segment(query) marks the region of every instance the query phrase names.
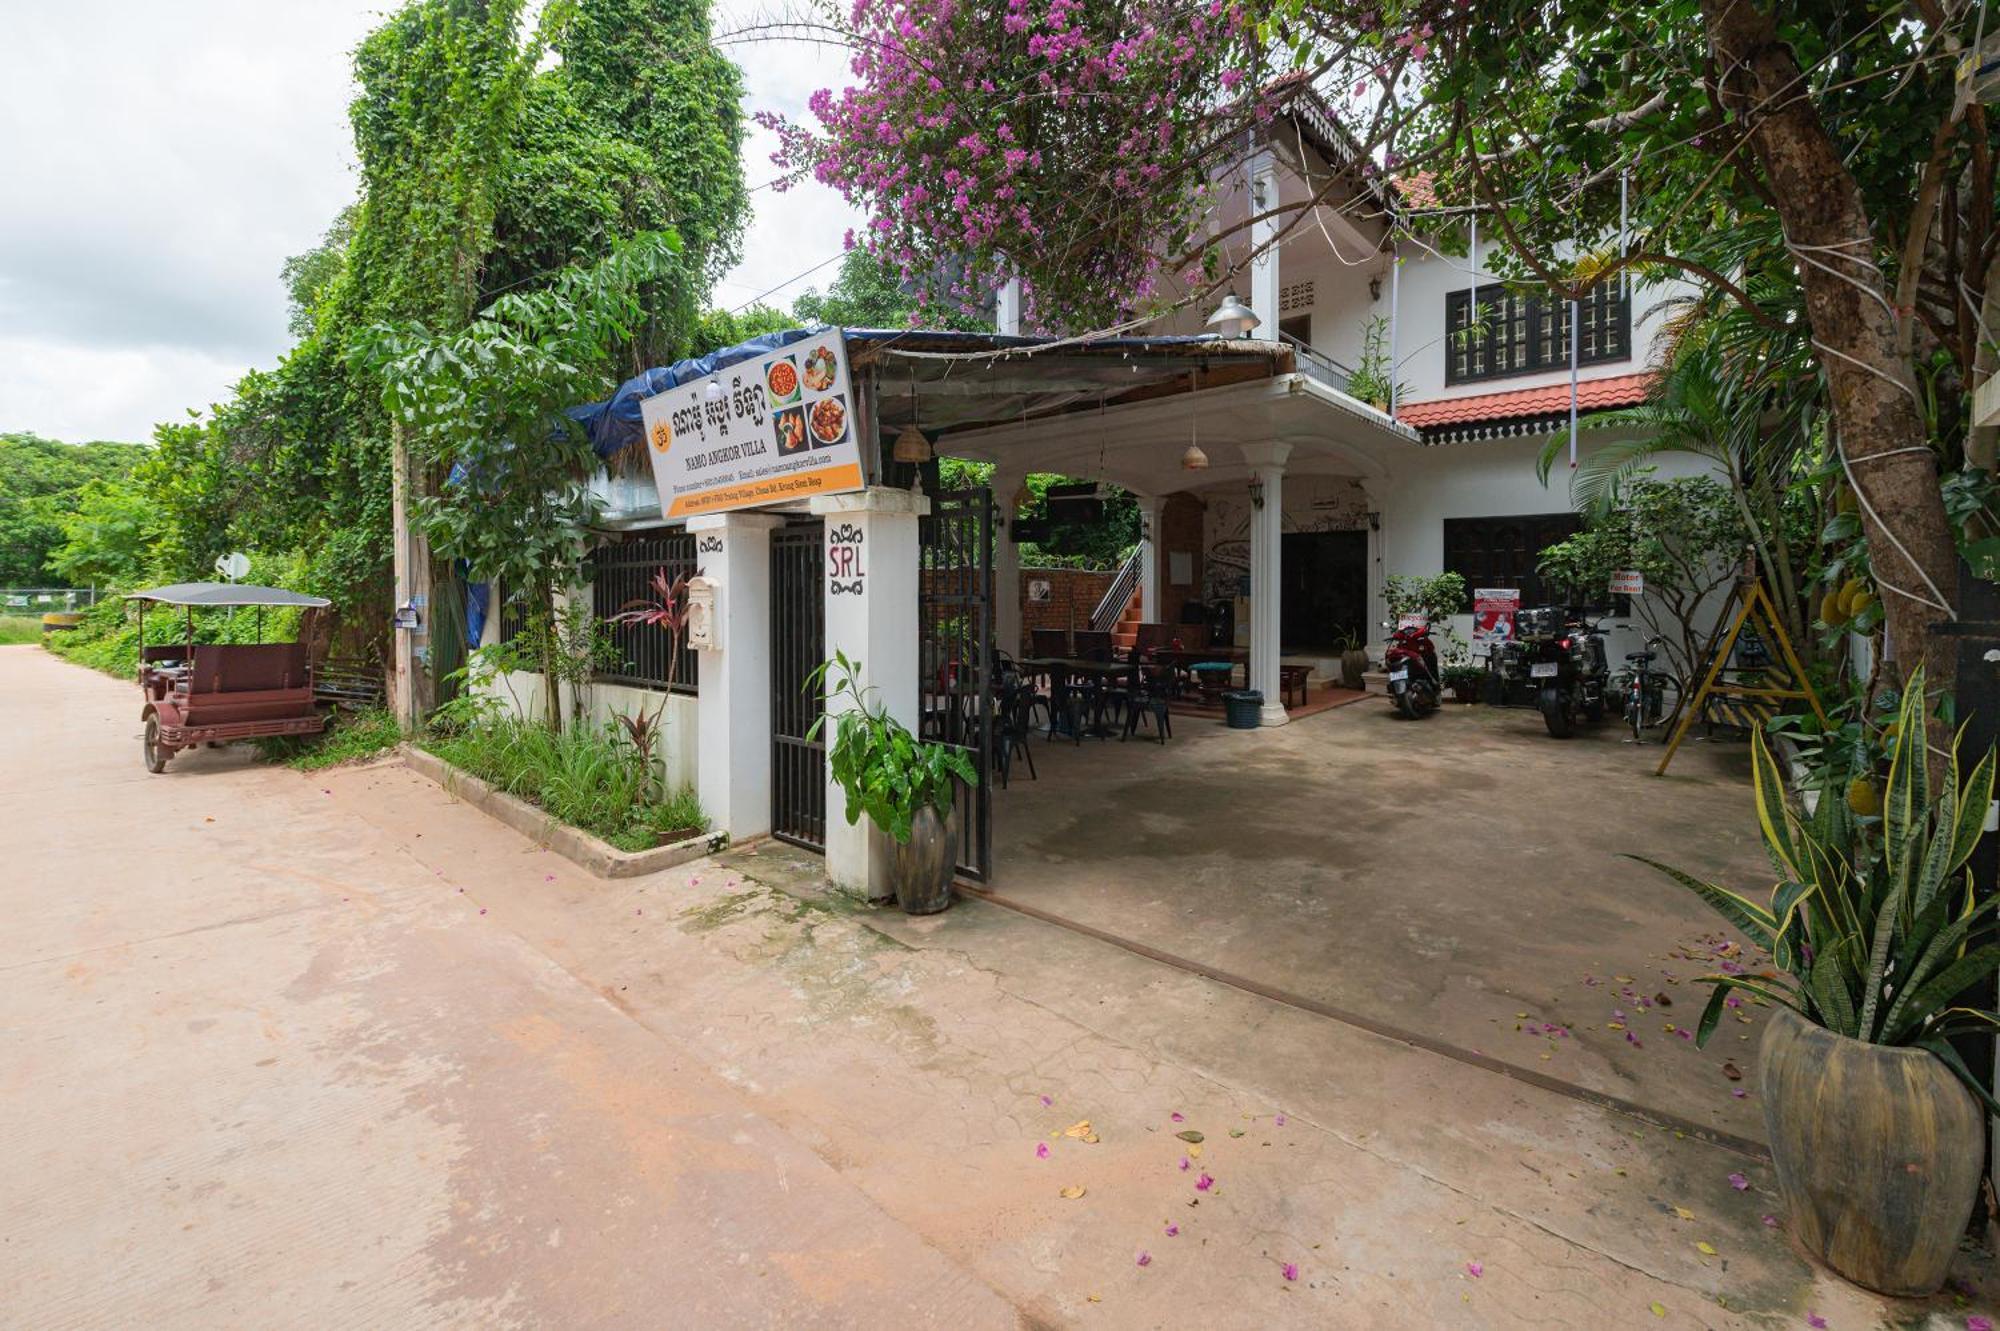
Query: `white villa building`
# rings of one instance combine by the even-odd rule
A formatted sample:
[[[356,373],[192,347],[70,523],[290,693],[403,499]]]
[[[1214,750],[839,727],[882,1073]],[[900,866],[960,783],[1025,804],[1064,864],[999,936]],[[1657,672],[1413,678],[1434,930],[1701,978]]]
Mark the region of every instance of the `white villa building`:
[[[1144,532],[1131,577],[1139,620],[1183,627],[1205,646],[1210,618],[1226,613],[1267,726],[1288,720],[1280,665],[1310,665],[1329,675],[1345,634],[1381,645],[1385,578],[1457,570],[1471,587],[1518,587],[1525,605],[1539,600],[1538,551],[1577,528],[1562,465],[1544,486],[1535,459],[1548,440],[1604,410],[1640,403],[1650,380],[1649,352],[1677,289],[1604,285],[1582,304],[1573,374],[1566,307],[1513,296],[1491,282],[1483,244],[1471,259],[1443,255],[1426,233],[1426,213],[1442,217],[1422,180],[1380,187],[1359,169],[1336,126],[1309,103],[1277,121],[1226,210],[1246,217],[1252,198],[1305,200],[1333,175],[1345,178],[1309,223],[1244,266],[1240,291],[1255,322],[1208,341],[1209,309],[1190,307],[1140,336],[1050,347],[1044,338],[1010,337],[1019,300],[1002,292],[999,335],[846,329],[842,373],[858,460],[817,493],[745,490],[703,509],[661,492],[662,459],[687,446],[636,404],[678,393],[673,429],[685,436],[708,403],[726,408],[749,385],[776,418],[787,414],[770,373],[774,354],[811,371],[826,330],[793,333],[640,376],[597,407],[607,542],[594,558],[599,611],[615,611],[651,568],[668,564],[706,579],[705,633],[685,657],[667,713],[673,779],[694,782],[717,829],[739,839],[772,834],[825,850],[833,881],[877,895],[887,878],[881,839],[847,826],[799,701],[804,671],[840,650],[865,664],[864,679],[897,717],[928,733],[990,628],[993,648],[1026,655],[1014,498],[1028,474],[1055,473],[1120,486],[1141,501]],[[912,465],[905,442],[918,451],[992,463],[990,536],[948,526],[933,510],[936,469]],[[1376,320],[1396,398],[1375,406],[1348,393]],[[600,684],[599,710],[630,710],[665,683],[657,665]],[[961,867],[987,873],[985,791]],[[1612,629],[1611,659],[1638,646],[1632,629]],[[1586,454],[1611,435],[1582,427],[1576,446]],[[1276,223],[1259,223],[1242,248],[1263,244]],[[1492,316],[1468,332],[1475,298]],[[498,612],[488,618],[488,642],[505,630]],[[1700,471],[1692,457],[1666,469]]]

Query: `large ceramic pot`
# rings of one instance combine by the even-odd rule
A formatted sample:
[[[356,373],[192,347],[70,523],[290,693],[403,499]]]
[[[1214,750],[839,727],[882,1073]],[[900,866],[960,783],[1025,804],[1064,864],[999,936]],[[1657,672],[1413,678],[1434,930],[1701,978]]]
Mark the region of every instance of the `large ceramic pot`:
[[[1364,676],[1369,664],[1369,658],[1365,649],[1351,649],[1343,652],[1341,659],[1342,686],[1351,690],[1362,690],[1365,686]]]
[[[927,804],[918,810],[913,820],[910,840],[906,843],[894,843],[892,870],[897,900],[906,913],[920,915],[943,911],[950,903],[959,832],[956,806],[950,819],[942,818]]]
[[[1788,1009],[1779,1009],[1765,1033],[1760,1060],[1763,1110],[1791,1232],[1804,1248],[1851,1281],[1893,1296],[1924,1296],[1941,1287],[1974,1203],[1983,1160],[1983,1117],[1974,1098],[1939,1059],[1922,1050],[1868,1044],[1829,1032]]]

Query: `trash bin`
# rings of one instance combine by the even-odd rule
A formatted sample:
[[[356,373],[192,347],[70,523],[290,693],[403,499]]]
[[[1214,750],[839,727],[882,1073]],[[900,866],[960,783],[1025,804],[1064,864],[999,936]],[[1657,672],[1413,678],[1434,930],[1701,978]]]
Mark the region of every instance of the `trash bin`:
[[[1228,728],[1234,729],[1257,729],[1261,724],[1261,710],[1264,700],[1261,691],[1251,690],[1237,690],[1224,695]]]

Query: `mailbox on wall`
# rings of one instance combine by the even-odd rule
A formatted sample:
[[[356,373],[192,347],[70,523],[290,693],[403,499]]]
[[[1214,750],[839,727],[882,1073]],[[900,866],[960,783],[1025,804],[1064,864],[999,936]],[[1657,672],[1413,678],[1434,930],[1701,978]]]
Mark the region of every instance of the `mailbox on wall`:
[[[713,579],[698,575],[689,579],[687,586],[686,631],[688,646],[698,650],[719,650],[721,646],[716,627],[716,604],[718,588]]]

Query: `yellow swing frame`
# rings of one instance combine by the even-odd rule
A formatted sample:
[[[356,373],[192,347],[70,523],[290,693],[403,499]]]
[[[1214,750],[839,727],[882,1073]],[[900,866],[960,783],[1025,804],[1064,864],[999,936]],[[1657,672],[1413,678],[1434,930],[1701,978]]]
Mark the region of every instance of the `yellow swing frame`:
[[[1722,617],[1729,625],[1718,641],[1712,638],[1704,678],[1691,699],[1684,704],[1678,723],[1654,775],[1664,775],[1674,755],[1710,698],[1720,697],[1752,703],[1803,699],[1808,701],[1823,727],[1830,723],[1761,580],[1752,574],[1738,577]],[[1753,615],[1761,615],[1760,636],[1775,644],[1797,688],[1750,687],[1720,679],[1738,639]]]

